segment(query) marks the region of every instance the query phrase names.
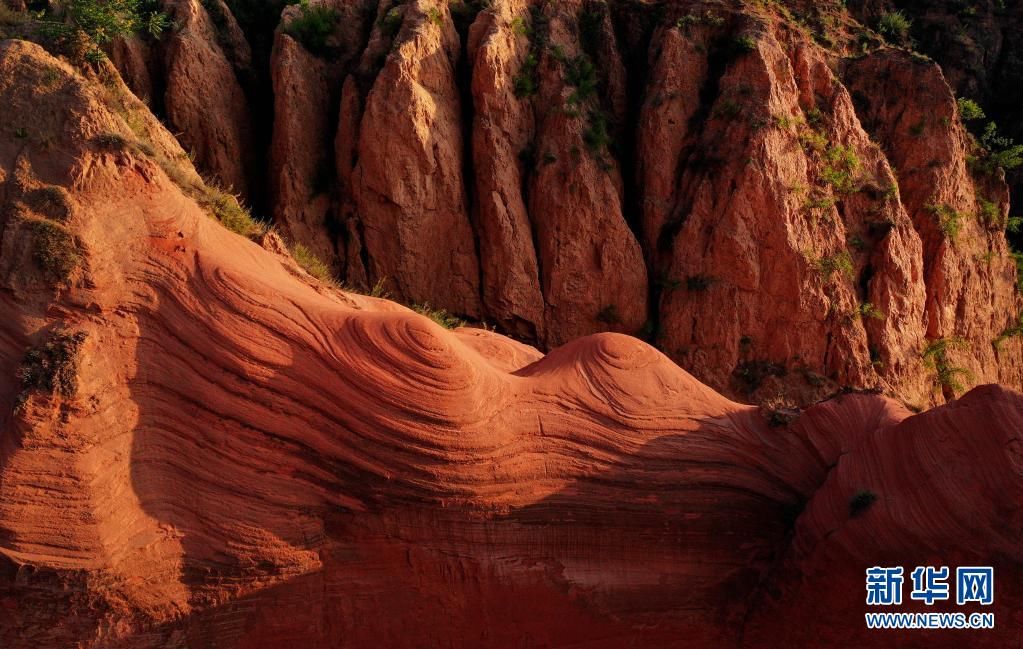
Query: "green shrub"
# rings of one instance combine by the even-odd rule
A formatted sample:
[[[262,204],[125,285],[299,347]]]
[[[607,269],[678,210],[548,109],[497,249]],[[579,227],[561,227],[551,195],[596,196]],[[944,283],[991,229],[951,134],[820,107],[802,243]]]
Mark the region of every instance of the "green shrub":
[[[861,163],[854,149],[850,146],[837,145],[828,148],[824,155],[826,163],[821,173],[822,180],[833,187],[836,192],[843,194],[851,194],[859,190],[858,174]]]
[[[300,4],[299,15],[292,19],[285,27],[285,32],[292,37],[311,53],[318,56],[323,55],[329,52],[328,41],[336,29],[341,16],[338,11],[330,7],[322,5],[311,5],[308,0],[302,0]]]
[[[141,31],[157,36],[169,26],[169,20],[165,14],[155,10],[155,3],[144,0],[70,0],[65,4],[66,16],[71,24],[85,33],[98,44],[105,44],[119,37],[128,36]]]
[[[725,23],[725,18],[711,10],[706,10],[703,15],[692,13],[688,13],[677,20],[676,27],[681,30],[688,31],[689,27],[697,25],[706,25],[712,27],[722,27]]]
[[[87,336],[85,332],[68,333],[62,332],[55,334],[43,345],[28,350],[18,371],[18,377],[21,381],[22,393],[18,400],[23,401],[31,391],[39,391],[51,395],[55,393],[65,397],[72,397],[77,389],[77,376],[79,365],[79,351]]]
[[[828,140],[824,135],[810,128],[803,128],[800,132],[798,137],[801,145],[806,152],[813,152],[822,153],[826,151],[828,146]]]
[[[997,204],[984,198],[983,196],[978,195],[976,199],[978,207],[977,217],[981,224],[990,229],[1004,229],[1008,224],[1004,222],[1002,212]]]
[[[596,69],[589,56],[583,54],[564,62],[563,67],[566,82],[575,89],[567,100],[569,104],[580,104],[596,94],[598,84]]]
[[[531,52],[525,57],[519,71],[513,79],[513,86],[516,97],[521,98],[531,97],[537,93],[539,88],[539,81],[537,71],[539,63],[538,57],[535,53]]]
[[[989,122],[979,140],[979,144],[984,150],[984,155],[978,158],[971,158],[970,162],[976,169],[989,174],[994,174],[998,169],[1010,171],[1023,165],[1023,145],[1016,145],[1012,139],[999,135],[997,125],[993,122]]]
[[[1017,275],[1017,285],[1016,283],[1017,292],[1023,292],[1023,252],[1013,250],[1010,254],[1011,254],[1016,267]]]
[[[960,97],[957,101],[961,119],[964,121],[970,121],[984,119],[986,116],[983,110],[978,103],[970,99]]]
[[[734,40],[733,45],[736,52],[741,54],[753,52],[757,46],[757,42],[756,38],[748,34],[740,35]]]
[[[98,147],[110,150],[123,150],[128,148],[128,139],[119,133],[101,133],[91,139]]]
[[[955,241],[962,228],[963,219],[962,214],[950,206],[945,204],[930,204],[926,208],[933,213],[937,219],[939,227],[943,234],[950,240]]]
[[[1000,349],[1002,342],[1011,338],[1018,338],[1023,337],[1023,310],[1017,316],[1014,322],[1010,325],[997,337],[991,342],[996,349]]]
[[[512,32],[517,35],[524,36],[528,36],[531,34],[531,30],[527,22],[520,16],[513,18],[511,24]]]
[[[598,153],[608,146],[612,141],[608,129],[607,119],[602,111],[591,111],[590,116],[589,123],[582,136],[584,142],[589,150],[593,153]]]
[[[46,186],[31,190],[25,194],[25,202],[33,210],[53,220],[63,222],[68,220],[71,215],[72,209],[69,193],[60,186]]]
[[[818,128],[825,120],[825,116],[819,107],[815,106],[805,111],[806,121],[811,127]]]
[[[887,12],[881,16],[878,23],[878,31],[886,37],[891,42],[898,44],[904,44],[908,41],[909,31],[911,27],[911,22],[902,11]]]
[[[830,278],[836,272],[849,279],[855,278],[855,268],[851,256],[848,251],[843,250],[833,255],[827,256],[822,258],[817,261],[817,267],[819,271],[826,280]]]
[[[804,202],[804,208],[810,211],[825,210],[829,209],[834,206],[836,202],[834,198],[831,196],[820,194],[814,194]]]
[[[884,320],[886,317],[883,312],[870,302],[867,302],[862,304],[858,307],[856,315],[861,318],[866,318],[880,320]]]
[[[973,374],[967,369],[951,365],[948,356],[948,351],[969,349],[969,342],[962,338],[953,336],[934,340],[929,343],[922,352],[922,356],[925,367],[936,372],[936,384],[955,393],[964,391],[964,385],[959,381],[960,377],[971,383],[974,379]]]
[[[877,495],[872,491],[865,489],[860,489],[850,498],[849,507],[849,512],[851,517],[856,517],[861,515],[867,511],[877,500]]]
[[[400,29],[404,19],[403,13],[396,7],[389,10],[385,15],[381,17],[378,24],[382,33],[385,37],[390,38],[397,34]]]

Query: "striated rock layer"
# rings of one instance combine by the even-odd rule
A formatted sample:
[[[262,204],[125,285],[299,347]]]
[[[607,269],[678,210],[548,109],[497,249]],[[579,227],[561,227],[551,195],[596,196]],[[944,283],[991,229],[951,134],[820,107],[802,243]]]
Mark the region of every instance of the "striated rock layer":
[[[851,394],[813,407],[792,423],[772,426],[757,409],[726,400],[640,340],[614,333],[580,338],[547,355],[485,330],[447,330],[396,304],[329,288],[306,276],[269,236],[265,248],[222,228],[178,187],[180,173],[196,179],[182,150],[151,120],[147,148],[132,143],[133,129],[96,84],[30,43],[0,42],[0,106],[0,173],[0,329],[0,643],[5,647],[161,648],[510,647],[1006,647],[1019,640],[1023,471],[1023,394],[995,386],[979,388],[952,404],[915,416],[884,396]],[[995,631],[922,635],[867,632],[862,617],[866,566],[915,564],[996,566]],[[45,116],[49,137],[10,137],[22,112]],[[860,510],[849,504],[864,489],[877,497]],[[892,231],[911,231],[902,212]]]

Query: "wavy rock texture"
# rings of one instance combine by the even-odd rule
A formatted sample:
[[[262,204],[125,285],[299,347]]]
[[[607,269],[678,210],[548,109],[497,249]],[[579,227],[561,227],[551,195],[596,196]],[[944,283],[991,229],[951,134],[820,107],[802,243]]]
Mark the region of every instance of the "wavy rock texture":
[[[996,563],[996,631],[926,636],[927,647],[1007,647],[1017,640],[1020,604],[1023,395],[994,386],[977,389],[955,403],[917,416],[880,395],[848,395],[814,407],[792,424],[772,427],[757,409],[725,400],[644,342],[614,333],[580,338],[548,355],[481,329],[448,331],[394,303],[339,291],[311,280],[291,259],[224,230],[177,187],[167,159],[194,180],[186,155],[151,121],[153,149],[127,145],[133,130],[100,87],[32,44],[0,42],[0,105],[16,109],[0,114],[0,305],[9,316],[0,325],[0,641],[5,647],[225,648],[430,646],[861,647],[919,646],[922,637],[867,633],[861,615],[864,567],[897,562]],[[48,115],[49,136],[10,137],[19,114]],[[878,494],[876,504],[852,517],[849,499],[862,488]]]
[[[992,345],[1020,314],[1013,259],[1002,231],[1009,200],[1001,179],[973,176],[967,163],[972,145],[958,117],[954,96],[937,65],[867,39],[866,54],[855,36],[861,28],[843,11],[822,46],[784,10],[677,1],[657,9],[638,3],[500,1],[481,7],[420,0],[404,3],[331,1],[340,16],[331,56],[313,56],[284,31],[278,34],[275,74],[279,126],[274,133],[275,219],[287,233],[329,258],[344,280],[369,287],[381,282],[399,299],[432,305],[495,323],[499,329],[547,350],[584,335],[609,330],[641,335],[701,380],[735,399],[811,403],[841,387],[880,389],[918,407],[947,400],[970,385],[995,381],[1019,387],[1023,381],[1020,342],[1014,338]],[[314,189],[331,157],[337,167],[336,182]],[[938,362],[924,348],[947,348]],[[302,12],[290,9],[286,24]]]

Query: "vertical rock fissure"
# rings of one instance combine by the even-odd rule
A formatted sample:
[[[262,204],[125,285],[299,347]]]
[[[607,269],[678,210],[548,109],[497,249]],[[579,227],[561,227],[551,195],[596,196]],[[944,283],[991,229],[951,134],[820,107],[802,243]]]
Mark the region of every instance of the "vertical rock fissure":
[[[286,0],[269,0],[265,2],[255,3],[242,0],[224,0],[243,33],[251,49],[252,67],[248,74],[239,74],[238,78],[243,92],[247,98],[252,128],[254,160],[269,160],[275,116],[273,84],[271,78],[271,55],[275,33],[280,21],[281,12],[287,4]],[[269,177],[270,171],[269,164],[263,163],[249,169],[250,189],[247,201],[254,213],[267,215],[272,214]],[[204,4],[216,26],[217,21],[207,7],[212,3],[207,0]]]
[[[644,11],[637,12],[636,7],[630,4],[616,4],[611,7],[610,16],[626,73],[626,99],[624,124],[619,127],[620,137],[618,160],[623,182],[623,212],[627,225],[639,241],[645,241],[642,229],[643,192],[638,179],[638,149],[640,116],[646,97],[646,90],[650,75],[649,59],[654,30],[657,26],[658,12]],[[647,255],[646,261],[648,277],[647,323],[641,335],[653,341],[659,324],[659,307],[661,284],[657,279],[656,255]]]
[[[472,92],[473,63],[469,51],[469,32],[479,15],[481,8],[474,3],[465,3],[468,12],[461,14],[456,14],[454,6],[449,4],[449,13],[459,38],[460,46],[459,58],[455,68],[455,82],[459,95],[462,135],[462,183],[465,196],[465,203],[470,223],[477,262],[478,297],[481,304],[485,304],[485,279],[483,275],[483,268],[481,246],[481,233],[479,225],[479,207],[475,179],[473,125],[475,121],[475,108]],[[482,318],[486,319],[486,314],[482,313]]]

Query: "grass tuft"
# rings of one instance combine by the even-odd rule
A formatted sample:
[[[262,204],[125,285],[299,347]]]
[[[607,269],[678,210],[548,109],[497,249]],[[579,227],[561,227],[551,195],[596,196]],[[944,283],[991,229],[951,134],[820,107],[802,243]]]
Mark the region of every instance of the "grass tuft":
[[[45,219],[29,219],[25,222],[33,234],[33,258],[46,275],[47,279],[55,283],[61,283],[67,281],[82,262],[82,256],[71,232],[61,224]]]
[[[293,243],[289,248],[290,253],[296,262],[308,273],[315,278],[324,282],[333,283],[334,279],[330,267],[301,243]]]
[[[434,309],[427,303],[414,305],[411,307],[414,311],[433,320],[438,325],[446,329],[454,329],[465,326],[466,322],[443,309]]]

